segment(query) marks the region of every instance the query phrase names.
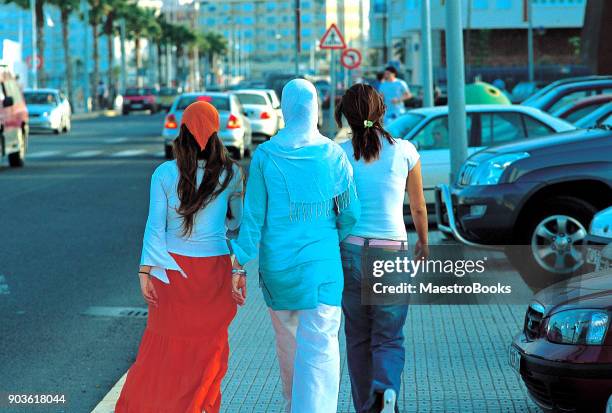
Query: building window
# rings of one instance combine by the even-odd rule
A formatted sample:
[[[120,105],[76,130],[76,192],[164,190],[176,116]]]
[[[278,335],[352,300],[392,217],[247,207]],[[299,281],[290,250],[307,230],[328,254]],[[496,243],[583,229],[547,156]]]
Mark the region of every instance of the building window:
[[[301,16],[301,19],[303,23],[311,23],[312,21],[312,15],[308,13]]]
[[[480,9],[480,10],[484,9],[488,9],[489,5],[488,4],[488,0],[474,0],[474,1],[473,5],[474,9]]]
[[[276,24],[276,16],[270,15],[272,16],[267,16],[266,19],[267,24]]]
[[[246,25],[253,25],[254,23],[255,22],[253,17],[251,16],[246,16],[242,18],[242,23]]]
[[[496,8],[499,9],[511,9],[512,7],[512,1],[510,0],[497,0],[496,3]]]
[[[305,37],[310,37],[312,34],[312,30],[309,28],[303,28],[302,31],[302,36]]]
[[[310,9],[311,7],[312,6],[310,1],[303,1],[300,6],[302,7],[300,8],[306,9]]]
[[[243,11],[246,12],[253,12],[254,10],[254,4],[252,3],[244,3],[243,6]]]

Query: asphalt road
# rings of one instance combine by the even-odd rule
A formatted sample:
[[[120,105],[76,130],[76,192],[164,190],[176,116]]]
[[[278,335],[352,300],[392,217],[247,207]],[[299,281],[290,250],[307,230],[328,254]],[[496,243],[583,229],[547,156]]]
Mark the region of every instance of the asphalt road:
[[[93,307],[144,307],[137,280],[137,271],[142,237],[148,206],[148,190],[150,174],[163,160],[160,132],[164,115],[136,114],[128,117],[102,118],[75,122],[69,135],[31,135],[26,167],[16,170],[2,164],[0,173],[0,393],[30,393],[64,394],[68,402],[62,407],[8,407],[0,402],[0,411],[23,412],[40,411],[89,412],[133,361],[145,322],[145,318],[85,315]]]

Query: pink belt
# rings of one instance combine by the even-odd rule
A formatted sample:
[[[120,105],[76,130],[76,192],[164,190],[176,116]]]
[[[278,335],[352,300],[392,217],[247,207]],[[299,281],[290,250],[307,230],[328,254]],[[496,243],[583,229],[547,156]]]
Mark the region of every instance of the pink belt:
[[[368,239],[369,243],[369,246],[394,246],[392,247],[400,246],[400,247],[408,243],[405,241],[399,241],[376,239]],[[366,238],[355,236],[350,235],[343,241],[354,245],[363,246],[366,240]]]

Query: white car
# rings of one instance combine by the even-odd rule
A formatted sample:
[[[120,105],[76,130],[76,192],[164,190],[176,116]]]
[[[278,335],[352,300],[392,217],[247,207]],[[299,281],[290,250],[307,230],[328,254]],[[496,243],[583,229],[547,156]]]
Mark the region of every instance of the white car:
[[[519,105],[466,105],[467,121],[468,155],[490,146],[518,140],[552,134],[577,129],[572,124],[552,116],[538,109]],[[449,183],[450,175],[450,156],[448,126],[448,106],[438,106],[411,110],[385,127],[394,138],[410,140],[416,147],[421,157],[423,183],[427,205],[435,204],[435,186]]]
[[[168,160],[173,158],[172,147],[173,142],[178,135],[184,109],[192,103],[200,100],[208,102],[216,108],[220,117],[220,129],[217,135],[235,159],[241,159],[245,156],[250,156],[252,149],[252,139],[250,121],[243,115],[244,110],[236,96],[230,93],[216,92],[194,92],[180,94],[174,101],[165,118],[162,134],[164,140],[165,156]]]
[[[266,90],[252,89],[237,90],[232,92],[240,101],[251,124],[253,139],[256,142],[263,142],[267,140],[278,132],[280,123],[277,108],[274,107],[272,100],[269,94]]]
[[[71,128],[71,109],[68,100],[64,94],[56,89],[49,89],[25,89],[24,95],[29,115],[29,121],[30,131],[51,131],[57,134],[64,132],[68,133]]]

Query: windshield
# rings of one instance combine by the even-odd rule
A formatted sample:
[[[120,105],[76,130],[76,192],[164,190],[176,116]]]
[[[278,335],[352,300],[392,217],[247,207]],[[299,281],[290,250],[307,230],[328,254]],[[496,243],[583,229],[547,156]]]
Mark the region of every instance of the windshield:
[[[172,96],[177,94],[177,89],[175,88],[162,87],[160,90],[160,95],[165,96]]]
[[[145,95],[149,95],[153,94],[153,90],[150,88],[127,88],[124,95],[129,96]]]
[[[236,95],[238,98],[241,104],[263,105],[267,105],[267,102],[264,96],[258,94],[238,93]]]
[[[48,105],[52,105],[56,106],[58,104],[57,97],[54,93],[29,92],[28,92],[25,92],[24,95],[26,104],[35,104]]]
[[[214,106],[218,111],[229,111],[230,109],[229,97],[225,96],[216,96],[201,95],[197,96],[184,96],[180,98],[176,106],[175,110],[183,110],[192,103],[201,100],[208,102]]]
[[[395,138],[400,139],[404,139],[413,128],[426,117],[419,114],[411,113],[407,113],[389,124],[389,126],[385,129]]]

